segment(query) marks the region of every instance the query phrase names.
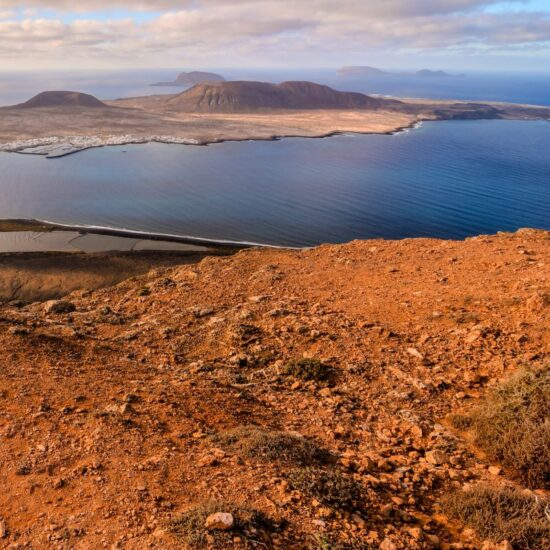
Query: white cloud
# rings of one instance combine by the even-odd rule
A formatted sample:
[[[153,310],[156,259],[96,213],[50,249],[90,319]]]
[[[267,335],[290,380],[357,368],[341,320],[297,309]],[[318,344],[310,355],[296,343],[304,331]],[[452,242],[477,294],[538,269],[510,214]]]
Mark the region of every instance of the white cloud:
[[[101,63],[126,62],[164,63],[169,59],[196,59],[211,66],[251,61],[269,63],[276,60],[286,60],[290,64],[311,63],[327,54],[333,59],[340,58],[344,63],[351,52],[368,51],[400,53],[413,51],[442,52],[465,48],[482,51],[515,48],[519,51],[544,48],[550,43],[550,13],[521,12],[509,13],[483,10],[496,2],[491,0],[351,0],[263,0],[154,0],[146,2],[122,0],[80,2],[78,15],[74,11],[74,2],[66,0],[27,0],[24,5],[12,0],[0,0],[0,35],[0,61],[18,58],[32,64],[59,59],[94,61]],[[93,16],[103,7],[111,18]],[[138,16],[138,10],[147,10],[152,13],[144,19]]]

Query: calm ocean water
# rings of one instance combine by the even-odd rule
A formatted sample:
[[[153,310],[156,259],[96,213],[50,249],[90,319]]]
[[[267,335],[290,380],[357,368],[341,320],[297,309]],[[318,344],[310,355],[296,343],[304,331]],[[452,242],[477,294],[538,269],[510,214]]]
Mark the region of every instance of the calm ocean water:
[[[550,229],[550,122],[491,121],[430,122],[413,131],[395,136],[343,136],[325,139],[286,139],[276,142],[230,142],[203,147],[155,144],[96,149],[55,160],[12,154],[0,154],[0,218],[38,218],[73,224],[86,224],[207,238],[298,246],[376,237],[395,238],[425,236],[456,238],[529,226]]]

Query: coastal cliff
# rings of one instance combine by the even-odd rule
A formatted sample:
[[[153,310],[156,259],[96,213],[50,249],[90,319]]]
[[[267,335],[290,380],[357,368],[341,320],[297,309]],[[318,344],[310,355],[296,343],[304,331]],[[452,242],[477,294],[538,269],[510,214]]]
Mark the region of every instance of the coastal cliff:
[[[529,431],[514,421],[520,407],[505,419],[522,437],[524,454],[495,458],[480,436],[472,443],[476,423],[464,420],[496,385],[527,368],[519,386],[524,397],[534,387],[547,391],[550,313],[550,232],[521,229],[518,233],[475,237],[462,242],[425,239],[359,241],[304,250],[251,249],[226,257],[209,257],[198,263],[159,269],[104,290],[79,290],[61,300],[44,303],[9,302],[0,307],[0,345],[3,361],[0,373],[2,491],[0,501],[2,542],[34,547],[223,548],[358,548],[422,550],[432,548],[544,548],[550,533],[542,510],[548,484],[548,431],[533,412]],[[494,497],[513,504],[530,531],[512,527],[505,508],[493,509]],[[536,460],[525,470],[529,454],[526,436],[537,429]],[[473,498],[486,523],[476,524],[464,503]]]

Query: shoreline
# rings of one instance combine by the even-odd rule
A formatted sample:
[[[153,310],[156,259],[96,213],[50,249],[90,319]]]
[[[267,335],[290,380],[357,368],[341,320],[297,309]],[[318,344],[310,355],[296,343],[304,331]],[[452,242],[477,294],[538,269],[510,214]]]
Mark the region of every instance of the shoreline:
[[[279,141],[285,139],[326,139],[332,137],[347,135],[386,135],[391,136],[409,132],[422,126],[424,122],[428,122],[432,120],[415,120],[409,124],[385,131],[344,131],[338,130],[315,135],[283,134],[266,137],[254,136],[239,138],[235,137],[206,139],[202,140],[193,138],[170,136],[141,136],[125,135],[121,136],[111,135],[106,137],[94,136],[74,136],[62,137],[56,136],[8,142],[0,145],[0,152],[13,153],[24,155],[42,156],[50,160],[57,159],[76,154],[90,149],[108,147],[116,147],[128,145],[141,145],[151,143],[157,143],[171,145],[182,145],[205,146],[229,142],[262,141]]]
[[[364,136],[371,135],[380,135],[393,136],[408,133],[423,126],[424,123],[449,121],[453,122],[470,121],[466,119],[435,119],[425,118],[413,121],[409,124],[396,127],[390,130],[380,131],[339,130],[321,133],[317,135],[283,134],[275,134],[268,137],[254,136],[201,139],[168,135],[162,136],[157,135],[145,136],[124,135],[94,136],[57,136],[20,140],[0,144],[0,152],[34,156],[42,156],[49,160],[53,160],[73,155],[91,149],[132,145],[143,145],[151,143],[156,143],[170,145],[189,145],[203,147],[223,143],[255,141],[273,142],[288,139],[326,139],[339,136],[352,135]],[[525,119],[524,121],[541,122],[550,122],[550,119]],[[486,119],[490,120],[516,120],[521,121],[521,119]]]
[[[292,247],[245,241],[236,241],[221,239],[213,239],[165,233],[155,233],[139,230],[80,224],[67,224],[41,219],[6,219],[0,221],[0,232],[31,231],[35,230],[39,232],[57,231],[76,232],[84,234],[100,235],[135,239],[177,243],[229,250],[238,250],[248,248],[293,249]],[[3,225],[16,226],[17,229],[2,230]],[[298,250],[307,248],[294,248]]]

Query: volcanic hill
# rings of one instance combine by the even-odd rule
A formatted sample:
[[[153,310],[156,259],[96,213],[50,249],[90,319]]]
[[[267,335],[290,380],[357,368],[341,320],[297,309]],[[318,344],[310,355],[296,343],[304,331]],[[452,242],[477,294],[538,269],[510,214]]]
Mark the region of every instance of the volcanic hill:
[[[326,109],[374,109],[394,107],[400,105],[399,101],[371,97],[361,93],[337,91],[327,86],[305,81],[292,81],[275,84],[261,82],[243,81],[232,81],[228,82],[200,84],[178,95],[167,100],[166,106],[172,108],[188,112],[218,112],[222,113],[245,112],[278,109],[301,110]]]
[[[35,96],[26,102],[15,107],[22,108],[60,107],[79,107],[104,108],[108,106],[93,96],[88,94],[78,92],[66,91],[45,91]]]

